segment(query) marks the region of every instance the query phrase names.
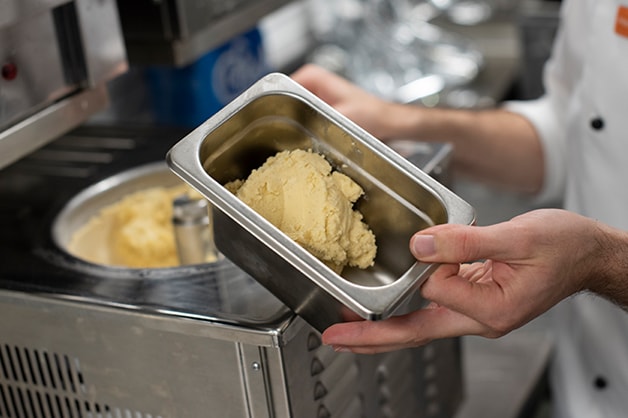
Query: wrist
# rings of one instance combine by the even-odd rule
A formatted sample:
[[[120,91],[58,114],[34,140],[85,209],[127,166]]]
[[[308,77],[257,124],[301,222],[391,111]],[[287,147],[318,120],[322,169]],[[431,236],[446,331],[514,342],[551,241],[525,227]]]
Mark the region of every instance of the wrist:
[[[397,103],[387,102],[380,110],[378,117],[381,122],[376,136],[385,141],[397,139],[424,140],[425,122],[424,114],[427,110],[419,106],[401,104]]]
[[[623,307],[628,307],[628,233],[599,223],[595,241],[599,249],[597,258],[593,263],[595,267],[591,272],[589,278],[584,286],[593,292],[613,301]]]
[[[385,108],[380,109],[379,115],[382,127],[380,134],[382,139],[407,139],[430,142],[435,141],[450,141],[462,136],[468,136],[471,127],[477,127],[481,113],[474,111],[466,111],[458,109],[436,108],[425,107],[420,105],[413,105],[393,103],[387,103]]]

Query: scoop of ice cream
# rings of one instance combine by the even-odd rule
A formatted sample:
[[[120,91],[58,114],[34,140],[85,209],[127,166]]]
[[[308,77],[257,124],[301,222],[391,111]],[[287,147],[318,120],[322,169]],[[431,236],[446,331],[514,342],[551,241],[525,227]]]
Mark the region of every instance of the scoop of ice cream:
[[[281,152],[269,158],[260,168],[253,171],[245,181],[237,180],[225,186],[254,210],[338,273],[347,265],[363,268],[373,265],[377,249],[374,234],[364,222],[362,214],[353,209],[353,205],[363,193],[362,188],[349,177],[332,169],[331,165],[320,154],[302,150],[294,150]]]

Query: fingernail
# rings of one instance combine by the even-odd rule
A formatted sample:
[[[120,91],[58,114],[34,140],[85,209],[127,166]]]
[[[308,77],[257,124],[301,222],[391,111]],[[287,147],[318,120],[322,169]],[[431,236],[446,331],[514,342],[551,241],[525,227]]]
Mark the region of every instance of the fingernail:
[[[434,255],[436,252],[434,238],[432,235],[422,235],[418,234],[413,236],[411,244],[413,254],[418,257],[422,257]]]
[[[342,353],[345,352],[351,352],[351,350],[349,348],[341,346],[332,346],[333,350],[336,352]]]

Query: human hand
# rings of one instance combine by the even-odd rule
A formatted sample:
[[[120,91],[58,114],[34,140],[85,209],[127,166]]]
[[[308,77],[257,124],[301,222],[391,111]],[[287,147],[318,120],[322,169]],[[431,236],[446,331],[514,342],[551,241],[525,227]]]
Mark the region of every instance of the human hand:
[[[358,353],[376,353],[423,345],[435,339],[467,335],[477,335],[493,338],[502,336],[526,323],[573,293],[586,289],[613,296],[618,294],[608,287],[617,266],[615,255],[620,249],[626,250],[626,235],[588,218],[566,211],[554,209],[545,209],[526,213],[504,223],[483,227],[448,224],[435,226],[416,233],[411,239],[410,248],[417,259],[426,262],[443,263],[421,288],[421,295],[432,302],[428,307],[408,314],[379,321],[361,321],[340,323],[330,326],[323,334],[323,342],[340,351],[352,351]],[[625,260],[626,251],[616,259]],[[617,275],[625,276],[625,270]]]
[[[345,116],[382,141],[398,138],[403,134],[399,131],[404,125],[404,121],[400,119],[407,111],[404,106],[381,99],[338,75],[314,64],[306,64],[292,74],[291,78],[333,107]]]

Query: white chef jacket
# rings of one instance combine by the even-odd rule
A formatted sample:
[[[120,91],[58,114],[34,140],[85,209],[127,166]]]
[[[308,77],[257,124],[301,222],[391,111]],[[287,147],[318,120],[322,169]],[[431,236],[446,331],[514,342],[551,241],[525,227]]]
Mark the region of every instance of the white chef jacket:
[[[510,102],[507,107],[528,117],[541,137],[544,151],[546,176],[540,199],[564,196],[564,208],[628,231],[628,37],[622,25],[616,29],[617,20],[628,17],[628,0],[563,0],[561,12],[561,23],[552,54],[545,68],[544,77],[546,93],[542,98],[529,102]],[[559,304],[551,313],[555,320],[556,352],[551,371],[551,379],[556,418],[593,418],[628,417],[628,313],[603,299],[591,294],[579,294]]]

